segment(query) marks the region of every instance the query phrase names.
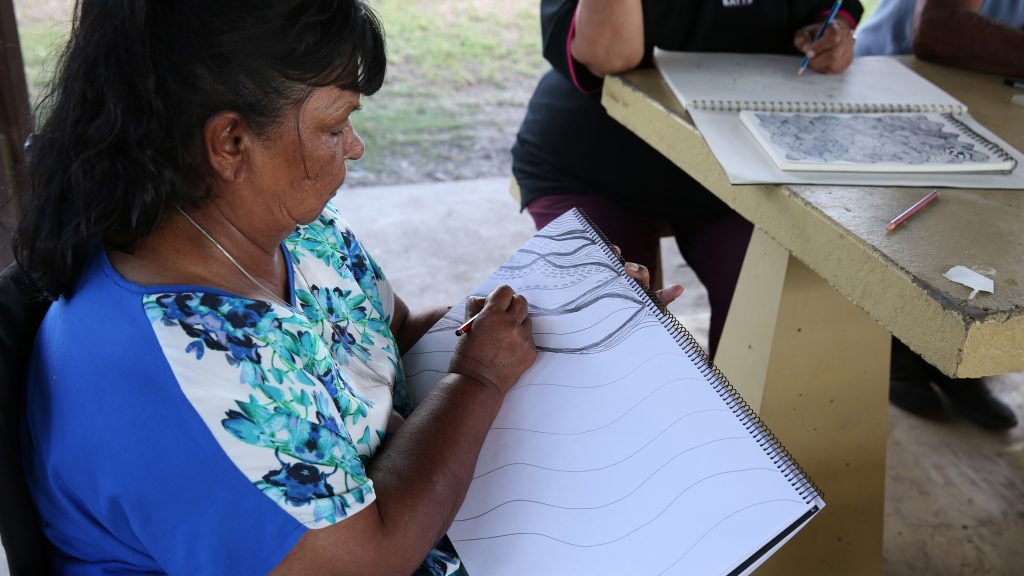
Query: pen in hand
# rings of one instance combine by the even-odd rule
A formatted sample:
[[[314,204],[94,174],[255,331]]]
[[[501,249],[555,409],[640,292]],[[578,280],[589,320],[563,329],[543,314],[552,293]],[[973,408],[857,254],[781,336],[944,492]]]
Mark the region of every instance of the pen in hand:
[[[830,12],[813,38],[811,45],[819,41],[833,22],[842,4],[842,0],[836,0]],[[810,61],[810,57],[805,55],[801,63],[800,69],[798,71],[798,75],[802,75],[809,65]]]
[[[474,322],[480,314],[479,312],[471,317],[456,329],[455,334],[457,336],[462,336],[470,331]]]

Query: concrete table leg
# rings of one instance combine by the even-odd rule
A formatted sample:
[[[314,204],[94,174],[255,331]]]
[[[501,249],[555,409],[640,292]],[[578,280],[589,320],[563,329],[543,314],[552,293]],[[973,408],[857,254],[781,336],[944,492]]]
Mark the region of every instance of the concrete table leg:
[[[887,395],[890,334],[762,231],[756,230],[749,247],[715,362],[823,492],[827,506],[815,519],[759,569],[756,574],[803,575],[877,574],[881,573],[887,416]]]

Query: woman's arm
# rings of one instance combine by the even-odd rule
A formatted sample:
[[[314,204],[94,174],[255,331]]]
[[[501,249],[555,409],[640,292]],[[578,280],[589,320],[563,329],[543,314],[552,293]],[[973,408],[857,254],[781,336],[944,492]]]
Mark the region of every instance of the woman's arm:
[[[1024,31],[1005,26],[980,14],[982,0],[917,0],[912,43],[913,54],[921,58],[956,67],[991,73],[1018,76],[1024,76]]]
[[[399,354],[404,355],[427,331],[432,326],[443,317],[451,307],[447,306],[433,306],[412,313],[407,305],[396,293],[394,310],[390,327],[399,347]]]
[[[331,526],[306,532],[274,574],[362,575],[411,574],[450,525],[466,494],[479,451],[506,393],[532,363],[536,354],[526,300],[502,285],[489,295],[470,333],[459,339],[448,377],[440,381],[368,467],[377,501],[354,515]],[[475,313],[480,303],[472,302],[468,313]]]
[[[580,0],[577,8],[574,33],[570,40],[572,56],[593,74],[598,77],[626,71],[636,67],[642,60],[644,53],[644,26],[641,0]]]
[[[641,0],[541,0],[541,28],[544,57],[552,67],[584,93],[593,94],[599,91],[604,74],[633,68],[642,60],[644,44],[643,15]]]

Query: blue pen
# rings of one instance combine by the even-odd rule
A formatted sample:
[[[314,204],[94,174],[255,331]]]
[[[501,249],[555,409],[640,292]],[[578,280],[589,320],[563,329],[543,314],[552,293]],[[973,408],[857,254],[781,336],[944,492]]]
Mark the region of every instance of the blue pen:
[[[836,0],[830,12],[820,28],[812,40],[812,44],[818,41],[824,34],[827,29],[833,22],[842,4],[842,0]],[[809,64],[810,60],[806,55],[802,61],[798,74],[799,75],[805,71]]]

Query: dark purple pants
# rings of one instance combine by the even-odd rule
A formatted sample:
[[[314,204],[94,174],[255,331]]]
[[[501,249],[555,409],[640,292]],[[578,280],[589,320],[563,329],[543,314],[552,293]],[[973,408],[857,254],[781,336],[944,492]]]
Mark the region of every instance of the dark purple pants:
[[[657,269],[660,237],[667,226],[671,226],[678,246],[684,258],[707,289],[711,307],[709,338],[709,355],[714,356],[753,228],[752,224],[731,210],[712,219],[695,219],[671,214],[657,215],[638,212],[625,205],[605,196],[561,194],[536,198],[528,204],[527,208],[538,230],[566,211],[574,207],[583,210],[614,244],[618,245],[626,259],[647,266],[653,278]]]

